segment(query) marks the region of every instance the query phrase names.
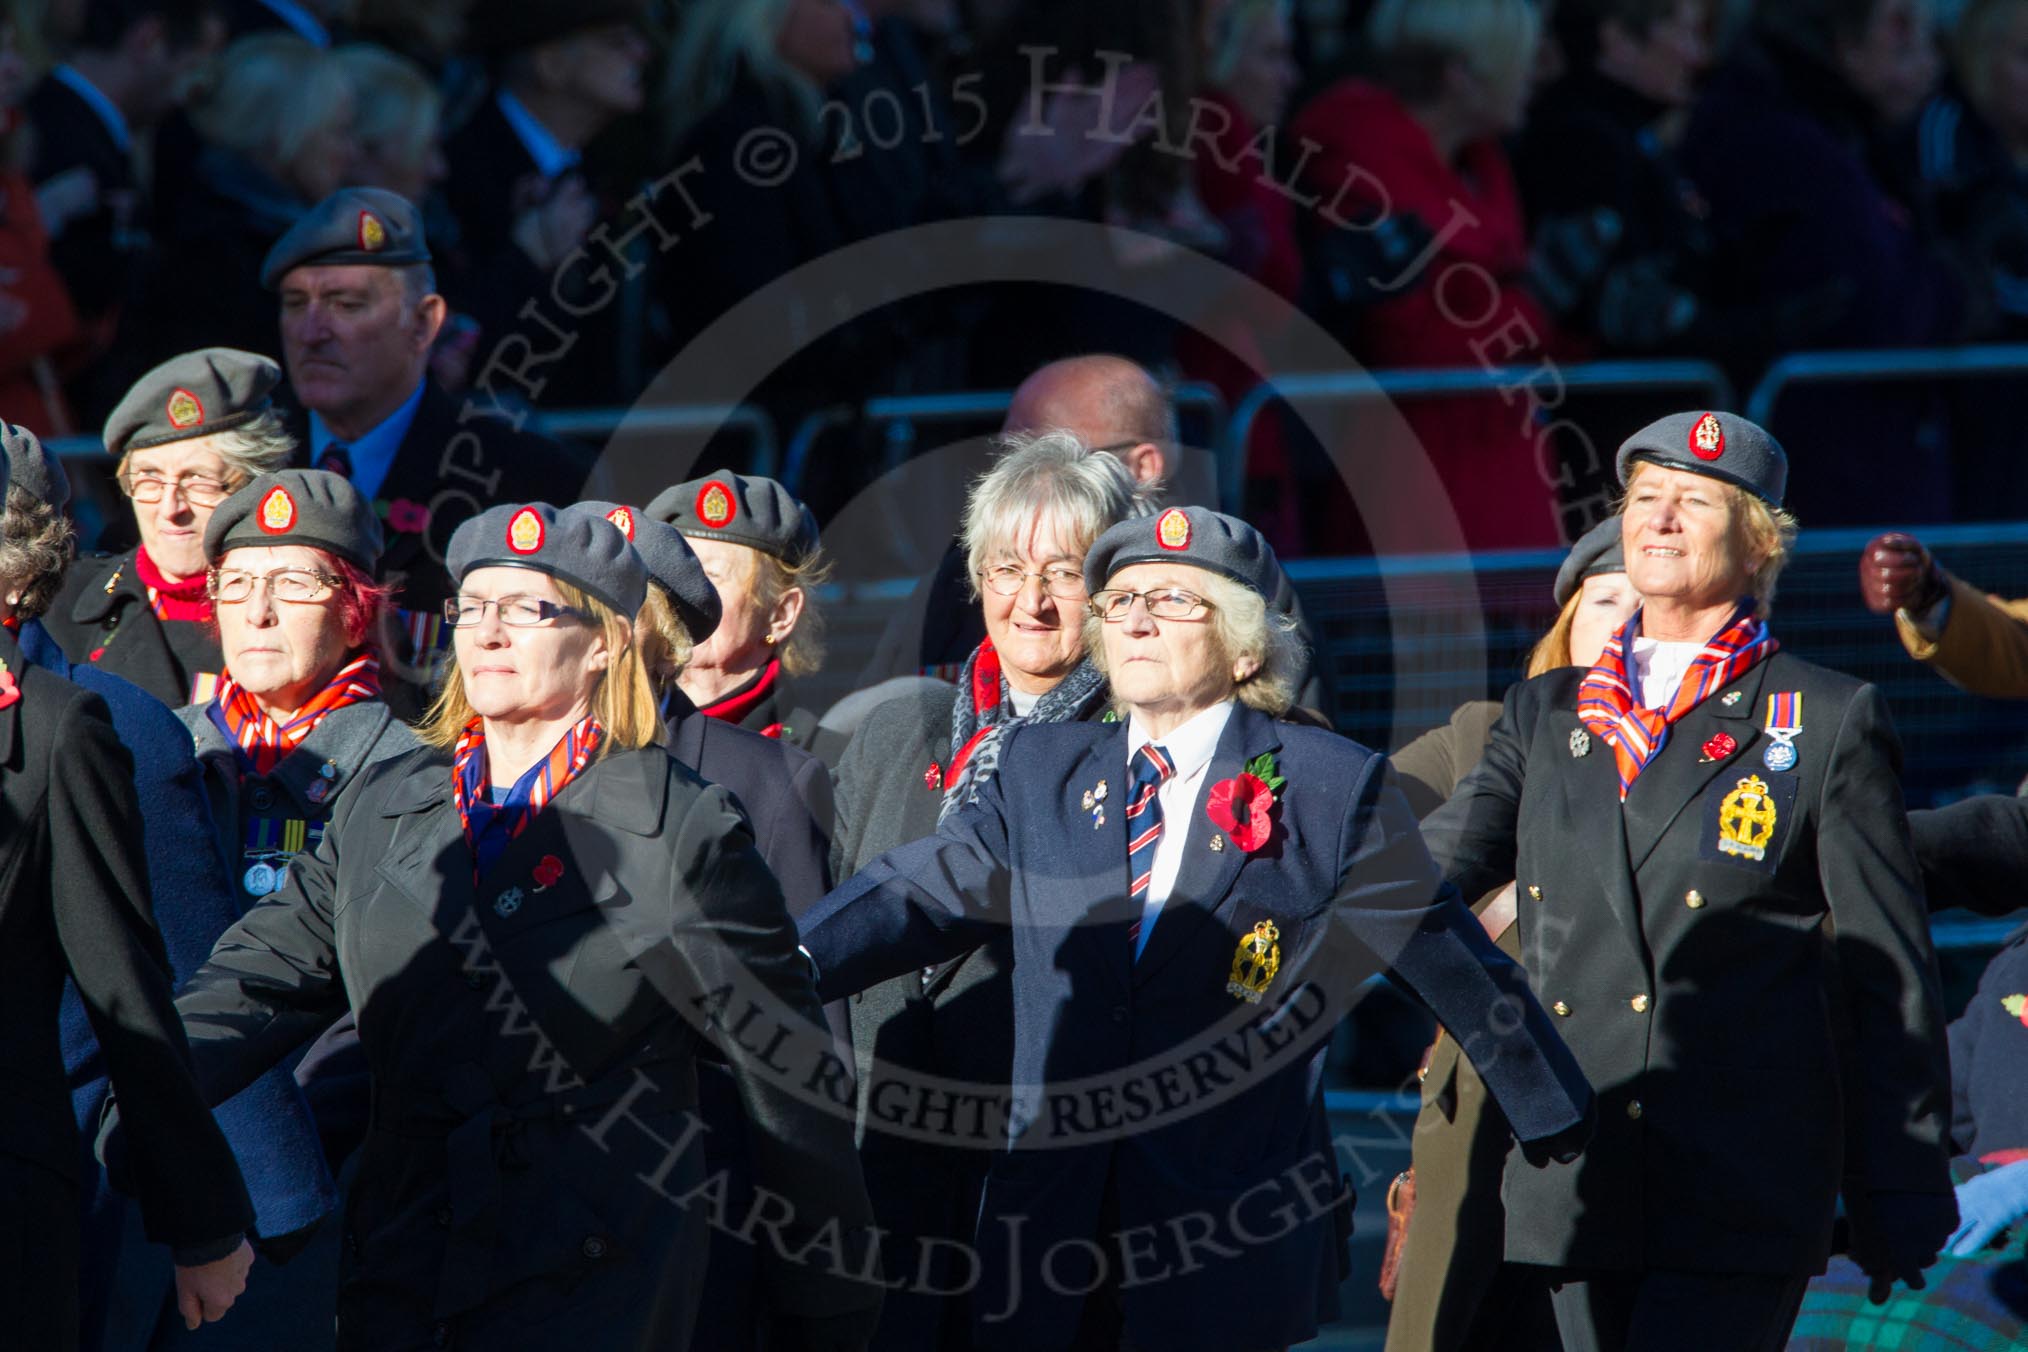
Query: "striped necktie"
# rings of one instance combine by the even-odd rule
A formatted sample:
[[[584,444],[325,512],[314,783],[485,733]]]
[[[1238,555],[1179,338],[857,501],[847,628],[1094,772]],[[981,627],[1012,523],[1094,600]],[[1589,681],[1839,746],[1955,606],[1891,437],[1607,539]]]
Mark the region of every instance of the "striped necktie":
[[[1133,755],[1130,767],[1130,792],[1125,814],[1128,836],[1129,899],[1144,903],[1151,882],[1155,856],[1163,827],[1163,815],[1158,796],[1160,785],[1174,773],[1174,764],[1164,749],[1152,743],[1146,743]],[[1138,914],[1129,928],[1130,952],[1137,959],[1141,950],[1143,918]]]

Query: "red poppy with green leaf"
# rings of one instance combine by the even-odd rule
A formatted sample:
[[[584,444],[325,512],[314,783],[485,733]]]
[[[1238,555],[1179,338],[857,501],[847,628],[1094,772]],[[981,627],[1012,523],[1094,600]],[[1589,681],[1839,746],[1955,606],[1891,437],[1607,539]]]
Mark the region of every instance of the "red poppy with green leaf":
[[[1265,753],[1248,762],[1240,775],[1212,784],[1207,797],[1206,812],[1212,822],[1222,830],[1241,851],[1251,854],[1262,848],[1270,839],[1273,829],[1273,811],[1285,782],[1273,753]]]

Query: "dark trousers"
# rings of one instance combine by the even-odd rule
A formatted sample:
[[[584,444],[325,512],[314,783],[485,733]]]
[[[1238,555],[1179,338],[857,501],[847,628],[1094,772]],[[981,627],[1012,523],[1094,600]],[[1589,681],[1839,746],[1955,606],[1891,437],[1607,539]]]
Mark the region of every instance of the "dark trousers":
[[[1807,1275],[1694,1273],[1671,1271],[1601,1272],[1543,1268],[1565,1352],[1782,1352],[1797,1317],[1808,1280]]]

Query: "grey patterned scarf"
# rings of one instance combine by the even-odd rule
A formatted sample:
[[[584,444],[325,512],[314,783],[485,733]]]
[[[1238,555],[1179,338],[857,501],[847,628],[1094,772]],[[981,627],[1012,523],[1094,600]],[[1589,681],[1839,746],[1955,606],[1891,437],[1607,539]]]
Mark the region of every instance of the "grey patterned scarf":
[[[1031,723],[1044,724],[1077,721],[1097,716],[1109,696],[1108,683],[1088,656],[1057,685],[1040,697],[1027,716],[1013,717],[1007,702],[1004,675],[991,682],[999,661],[987,642],[966,659],[953,707],[951,752],[956,770],[947,780],[939,820],[976,800],[981,789],[997,771],[1001,747],[1009,730]],[[982,679],[998,686],[992,697],[980,699]],[[989,665],[984,673],[979,670],[982,654]]]

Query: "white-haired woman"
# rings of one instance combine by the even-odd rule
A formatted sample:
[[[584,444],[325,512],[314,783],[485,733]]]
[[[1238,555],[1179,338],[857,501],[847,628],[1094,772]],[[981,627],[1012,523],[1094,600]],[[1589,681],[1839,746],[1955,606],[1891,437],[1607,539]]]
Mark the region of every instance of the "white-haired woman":
[[[133,332],[147,335],[153,354],[169,353],[212,343],[260,351],[274,348],[276,302],[259,284],[266,252],[310,207],[343,186],[354,159],[352,130],[356,99],[337,59],[292,33],[271,32],[242,38],[217,58],[213,77],[188,106],[190,118],[203,143],[169,210],[157,224],[162,257],[175,263],[152,271]]]
[[[943,816],[974,798],[999,769],[1005,736],[1017,726],[1097,720],[1109,706],[1109,688],[1085,649],[1083,559],[1099,535],[1137,510],[1137,487],[1124,462],[1065,433],[1008,437],[1004,455],[973,485],[964,516],[963,542],[972,589],[984,613],[987,637],[967,660],[956,693],[942,685],[900,697],[875,709],[853,737],[838,765],[835,875],[844,878],[895,846],[932,834]],[[874,988],[849,1005],[867,1092],[879,1065],[977,1083],[1004,1084],[1011,1068],[1010,947],[1004,940]],[[977,1150],[927,1148],[869,1133],[861,1149],[879,1221],[906,1243],[929,1237],[967,1241],[988,1157]],[[968,1303],[897,1293],[891,1296],[881,1335],[895,1347],[970,1347]]]
[[[128,551],[78,561],[42,621],[72,663],[91,663],[131,681],[171,708],[208,700],[222,667],[203,541],[213,510],[248,481],[285,465],[296,448],[269,396],[282,374],[269,358],[232,349],[202,349],[173,358],[140,378],[109,417],[103,439],[117,462],[116,480],[133,504],[139,545]]]
[[[716,1001],[753,1002],[783,1029],[776,1046],[830,1045],[791,922],[734,798],[672,761],[633,631],[647,574],[622,533],[598,516],[509,503],[466,521],[450,541],[456,661],[420,734],[430,746],[383,764],[345,801],[314,851],[291,862],[287,883],[226,934],[179,1001],[202,1084],[216,1098],[280,1060],[349,1007],[372,1075],[372,1121],[346,1208],[348,1263],[336,1324],[342,1352],[449,1346],[519,1351],[636,1352],[686,1346],[702,1286],[708,1208],[690,1205],[709,1190],[694,1111],[696,1059],[707,1040],[730,1062],[749,1121],[755,1180],[772,1200],[773,1245],[762,1249],[774,1329],[789,1346],[863,1346],[880,1290],[855,1277],[872,1241],[847,1122],[791,1092],[754,1040],[738,1041],[708,1016]]]
[[[1243,521],[1191,507],[1114,525],[1087,553],[1088,643],[1110,682],[1116,722],[1021,727],[1007,734],[1000,771],[928,838],[883,854],[804,918],[804,940],[832,997],[950,959],[997,935],[1010,942],[1014,1065],[992,1100],[1007,1104],[981,1138],[996,1149],[977,1216],[977,1346],[1018,1348],[1279,1348],[1303,1341],[1336,1312],[1335,1293],[1348,1261],[1350,1189],[1341,1179],[1324,1111],[1320,1072],[1329,1032],[1362,980],[1387,965],[1466,1038],[1517,1133],[1541,1152],[1571,1153],[1581,1141],[1590,1094],[1521,976],[1437,875],[1383,758],[1331,733],[1284,722],[1305,658],[1293,624],[1270,606],[1285,580],[1265,540]],[[935,1136],[937,1127],[894,1116],[876,1084],[869,1130]]]
[[[421,205],[448,172],[441,135],[442,94],[425,71],[410,59],[369,43],[354,43],[335,49],[332,59],[346,77],[354,97],[351,129],[353,160],[344,182],[348,186],[370,186],[389,190]],[[433,221],[429,237],[440,246],[443,242]]]

